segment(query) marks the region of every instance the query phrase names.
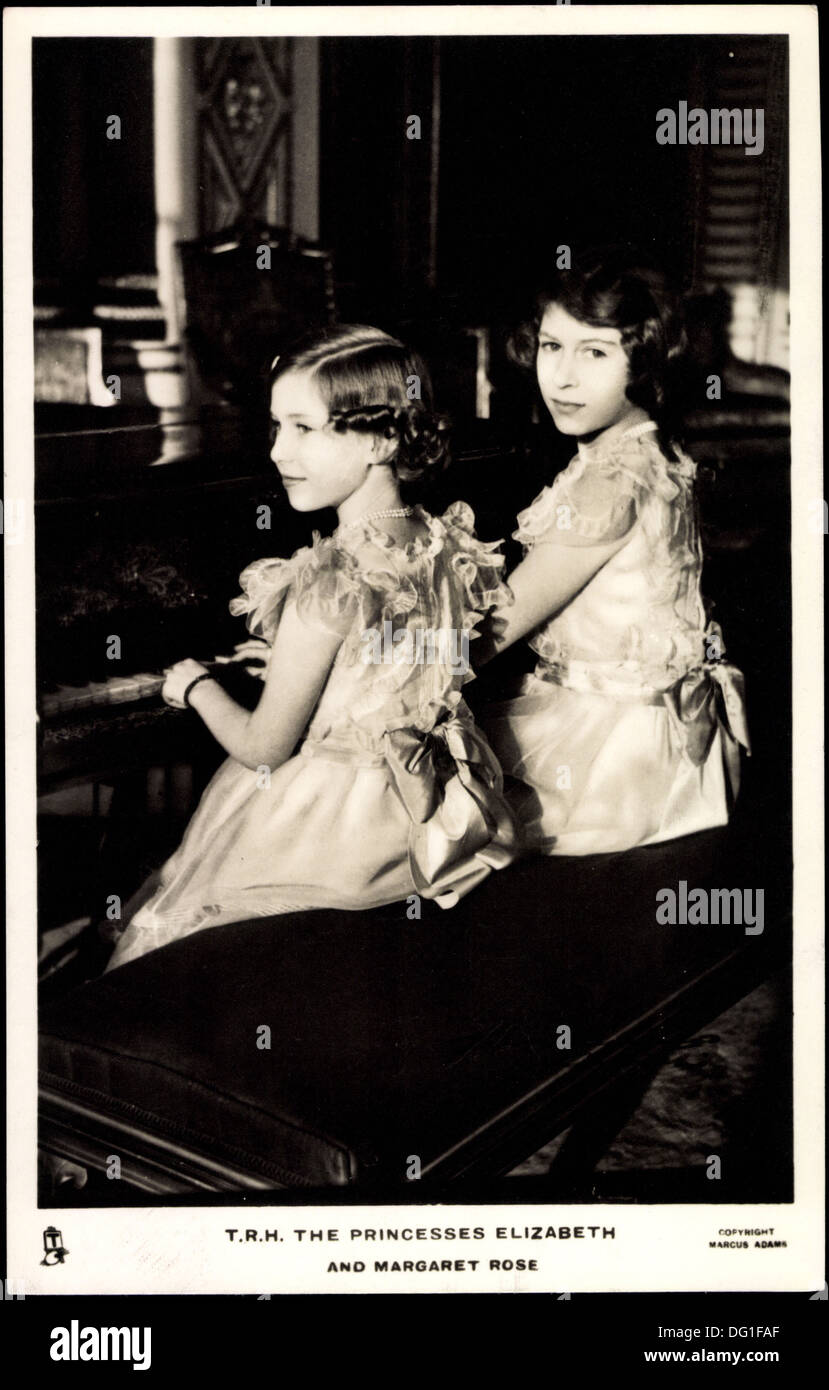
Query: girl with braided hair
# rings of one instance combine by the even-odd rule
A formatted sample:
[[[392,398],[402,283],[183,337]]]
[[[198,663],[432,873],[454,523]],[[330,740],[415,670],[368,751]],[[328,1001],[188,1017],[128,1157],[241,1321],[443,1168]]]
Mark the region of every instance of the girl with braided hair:
[[[241,575],[242,594],[230,603],[268,653],[262,695],[253,713],[239,706],[203,666],[188,658],[169,669],[162,695],[172,706],[191,706],[229,755],[206,789],[179,848],[161,869],[158,888],[126,925],[108,968],[211,925],[314,908],[369,909],[422,895],[448,908],[516,854],[513,821],[502,795],[500,768],[462,698],[462,686],[472,678],[465,652],[477,626],[491,609],[510,603],[497,544],[477,541],[470,507],[457,501],[440,518],[401,500],[400,483],[411,486],[447,462],[447,421],[434,412],[428,371],[419,356],[378,328],[344,325],[319,334],[275,361],[271,373],[272,457],[294,509],[337,508],[338,528],[287,558],[257,559]]]

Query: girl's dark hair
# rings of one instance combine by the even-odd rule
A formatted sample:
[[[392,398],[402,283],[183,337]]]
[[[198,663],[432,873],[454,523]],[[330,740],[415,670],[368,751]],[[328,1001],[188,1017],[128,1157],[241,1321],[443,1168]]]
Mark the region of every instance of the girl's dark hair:
[[[363,325],[341,325],[322,330],[298,340],[286,353],[275,358],[269,373],[269,388],[288,371],[309,371],[329,411],[329,420],[336,431],[350,430],[399,440],[393,463],[397,477],[404,483],[416,482],[444,467],[448,459],[449,419],[434,410],[431,381],[427,366],[419,354],[380,329]]]
[[[665,433],[672,434],[675,422],[671,417],[671,386],[675,367],[686,346],[678,298],[669,288],[664,273],[651,266],[630,247],[610,246],[588,250],[573,261],[571,269],[558,269],[536,297],[533,315],[513,332],[507,344],[508,357],[519,366],[535,370],[540,324],[549,305],[558,304],[575,319],[592,326],[618,329],[629,364],[628,400],[646,410]]]

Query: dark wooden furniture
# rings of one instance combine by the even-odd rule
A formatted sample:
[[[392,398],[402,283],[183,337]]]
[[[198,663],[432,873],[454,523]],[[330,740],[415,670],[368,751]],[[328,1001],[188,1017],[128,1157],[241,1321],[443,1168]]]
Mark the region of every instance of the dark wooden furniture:
[[[347,1198],[406,1201],[504,1196],[496,1180],[566,1127],[575,1126],[545,1185],[546,1200],[591,1199],[592,1169],[654,1072],[670,1050],[787,961],[789,948],[786,857],[757,826],[747,835],[736,826],[621,855],[530,861],[497,875],[450,913],[425,904],[422,921],[408,921],[404,904],[370,913],[318,911],[218,927],[173,944],[95,980],[43,1012],[41,1023],[41,1146],[97,1173],[113,1153],[121,1158],[122,1184],[91,1185],[82,1202],[140,1200],[140,1194],[239,1193],[251,1200],[288,1190],[306,1200]],[[698,888],[750,883],[765,888],[764,932],[748,936],[742,926],[662,925],[656,921],[656,891],[680,880]],[[775,1137],[779,1161],[765,1187],[745,1155],[724,1160],[724,1182],[710,1184],[702,1167],[687,1174],[683,1200],[787,1200],[789,1133]],[[422,1165],[418,1183],[407,1180],[413,1155]],[[270,1028],[269,1048],[258,1047],[262,1024]],[[641,1200],[648,1200],[646,1172],[639,1183]]]
[[[178,242],[182,285],[187,320],[186,337],[205,384],[221,398],[255,406],[262,397],[267,371],[275,353],[297,336],[333,323],[336,315],[332,261],[328,252],[282,229],[249,219],[197,240]]]
[[[179,743],[199,739],[196,723],[164,705],[159,696],[161,670],[187,654],[206,659],[230,647],[245,631],[230,619],[226,608],[247,558],[265,552],[271,532],[257,528],[257,519],[267,514],[278,533],[287,509],[267,460],[267,440],[234,410],[215,408],[198,412],[119,409],[117,425],[105,411],[106,426],[90,413],[41,412],[37,447],[36,520],[38,697],[41,790],[165,761]]]

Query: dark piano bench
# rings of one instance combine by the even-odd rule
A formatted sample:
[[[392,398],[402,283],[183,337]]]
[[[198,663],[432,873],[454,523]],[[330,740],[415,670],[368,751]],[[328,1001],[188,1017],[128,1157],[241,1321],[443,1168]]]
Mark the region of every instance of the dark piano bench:
[[[738,842],[730,827],[619,855],[528,860],[498,874],[450,912],[424,901],[421,921],[408,920],[405,904],[361,914],[323,910],[215,927],[162,949],[91,982],[41,1013],[41,1148],[101,1174],[112,1155],[120,1157],[122,1183],[98,1183],[110,1203],[126,1194],[219,1192],[293,1189],[331,1201],[334,1189],[354,1189],[354,1197],[411,1201],[441,1192],[463,1201],[578,1121],[587,1135],[580,1156],[588,1173],[665,1055],[790,958],[785,879],[751,833]],[[739,925],[659,925],[656,890],[677,887],[680,878],[693,887],[765,887],[765,931],[752,937]],[[566,1145],[571,1171],[550,1186],[545,1200],[558,1200],[577,1173],[572,1159],[577,1122]],[[414,1155],[420,1160],[420,1182],[408,1181]],[[700,1182],[700,1200],[711,1200],[709,1184]],[[74,1200],[91,1202],[91,1183]]]

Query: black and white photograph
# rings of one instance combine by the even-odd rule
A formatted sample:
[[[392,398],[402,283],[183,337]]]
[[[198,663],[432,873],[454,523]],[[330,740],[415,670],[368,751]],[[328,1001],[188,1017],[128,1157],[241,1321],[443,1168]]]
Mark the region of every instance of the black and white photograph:
[[[819,178],[816,10],[804,6],[563,6],[517,7],[6,10],[6,62],[20,87],[6,102],[7,461],[3,524],[7,582],[8,988],[18,1130],[9,1167],[10,1268],[39,1293],[190,1293],[821,1289],[821,1167],[822,684]]]

